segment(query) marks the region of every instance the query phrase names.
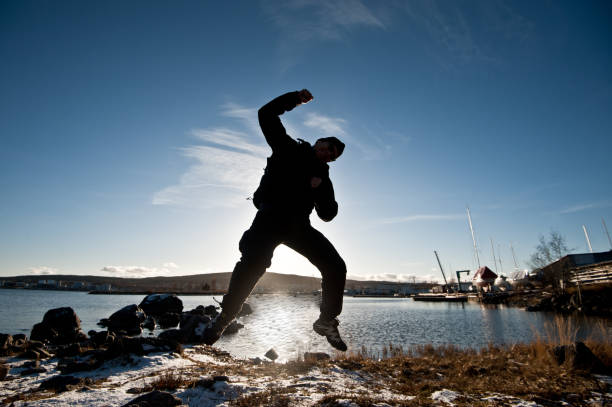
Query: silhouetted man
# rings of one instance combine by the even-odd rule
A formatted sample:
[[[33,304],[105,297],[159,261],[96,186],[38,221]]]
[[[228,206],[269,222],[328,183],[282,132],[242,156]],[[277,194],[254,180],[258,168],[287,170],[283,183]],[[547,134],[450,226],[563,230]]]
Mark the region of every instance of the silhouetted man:
[[[320,138],[313,146],[302,140],[294,140],[286,133],[279,116],[301,104],[311,101],[314,97],[305,89],[279,96],[261,108],[258,113],[260,126],[265,137],[272,150],[259,186],[253,197],[253,201],[258,210],[252,225],[243,235],[239,243],[241,258],[234,268],[227,293],[221,302],[222,311],[204,333],[204,343],[211,344],[215,343],[237,314],[260,278],[271,264],[274,249],[281,244],[288,246],[304,256],[319,269],[322,275],[322,300],[319,319],[312,324],[314,331],[325,337],[332,346],[342,351],[348,349],[339,334],[337,316],[341,313],[346,273],[346,265],[331,243],[318,231],[311,226],[309,217],[314,207],[321,220],[330,221],[336,216],[338,208],[329,174],[328,163],[335,160],[342,154],[345,145],[335,137]]]

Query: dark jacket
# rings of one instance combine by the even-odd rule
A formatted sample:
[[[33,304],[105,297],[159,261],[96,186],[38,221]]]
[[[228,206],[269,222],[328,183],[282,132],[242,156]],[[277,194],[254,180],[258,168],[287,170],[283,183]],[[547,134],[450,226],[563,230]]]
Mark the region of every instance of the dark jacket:
[[[255,206],[259,209],[266,208],[288,215],[308,218],[314,207],[321,220],[330,221],[337,215],[338,205],[335,200],[333,186],[329,176],[329,166],[316,158],[313,148],[310,144],[302,140],[296,141],[288,135],[279,117],[283,113],[291,110],[301,102],[297,92],[291,92],[276,98],[261,108],[258,113],[260,126],[268,144],[272,149],[272,154],[267,160],[267,165],[259,186],[254,195],[253,199]],[[317,188],[311,188],[311,177],[318,177],[323,180]]]

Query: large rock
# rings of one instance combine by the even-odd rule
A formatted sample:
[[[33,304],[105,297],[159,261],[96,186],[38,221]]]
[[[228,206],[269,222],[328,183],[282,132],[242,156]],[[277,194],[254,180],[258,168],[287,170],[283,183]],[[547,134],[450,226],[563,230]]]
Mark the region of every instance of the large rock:
[[[55,345],[62,345],[80,341],[86,339],[86,335],[81,331],[80,320],[72,308],[68,307],[63,307],[49,310],[45,314],[42,322],[34,325],[31,332],[30,339],[44,342],[46,341]]]
[[[169,393],[156,390],[149,393],[140,396],[127,403],[122,407],[168,407],[182,405],[182,401],[175,396]]]
[[[183,340],[187,343],[197,343],[201,342],[204,331],[208,326],[211,320],[209,316],[205,315],[191,314],[187,313],[183,313],[182,318],[180,324],[180,330],[182,334]]]
[[[172,313],[168,312],[160,315],[155,316],[155,320],[162,330],[163,329],[173,328],[178,326],[181,320],[181,314],[177,313]]]
[[[71,376],[58,375],[50,378],[44,381],[40,385],[40,390],[50,390],[54,391],[58,393],[67,391],[83,385],[88,385],[92,383],[92,380],[88,378],[79,378]]]
[[[139,335],[142,331],[142,325],[146,319],[146,313],[138,306],[134,304],[127,306],[112,314],[108,319],[104,319],[99,322],[99,325],[107,327],[109,331],[129,335]]]
[[[174,294],[152,294],[145,297],[139,305],[140,308],[148,315],[158,316],[167,313],[173,313],[180,314],[183,310],[183,302]]]
[[[0,362],[0,380],[5,380],[10,370],[8,366]]]
[[[13,338],[10,334],[6,334],[0,333],[0,350],[6,350],[11,346],[13,342]]]

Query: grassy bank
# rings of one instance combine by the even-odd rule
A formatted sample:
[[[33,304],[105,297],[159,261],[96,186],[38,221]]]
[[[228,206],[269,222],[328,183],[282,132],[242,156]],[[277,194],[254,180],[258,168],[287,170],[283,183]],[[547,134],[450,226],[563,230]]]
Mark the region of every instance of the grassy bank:
[[[464,349],[453,346],[418,346],[406,348],[390,344],[381,350],[361,349],[330,356],[303,354],[288,363],[237,359],[225,352],[210,346],[186,346],[181,353],[134,356],[107,362],[100,369],[79,374],[79,378],[88,380],[65,391],[43,390],[41,383],[56,376],[56,360],[51,359],[40,363],[48,372],[36,377],[20,377],[20,362],[10,359],[11,373],[0,391],[0,401],[4,404],[26,405],[33,402],[40,406],[69,404],[94,406],[123,405],[137,396],[155,390],[166,391],[181,399],[185,405],[202,406],[422,406],[430,405],[492,406],[593,406],[611,405],[610,376],[612,369],[612,345],[605,326],[601,325],[585,342],[598,363],[577,360],[571,352],[571,345],[563,349],[558,346],[574,344],[577,330],[560,316],[545,328],[533,343],[504,346],[488,346],[481,349]],[[565,352],[560,364],[559,349]]]

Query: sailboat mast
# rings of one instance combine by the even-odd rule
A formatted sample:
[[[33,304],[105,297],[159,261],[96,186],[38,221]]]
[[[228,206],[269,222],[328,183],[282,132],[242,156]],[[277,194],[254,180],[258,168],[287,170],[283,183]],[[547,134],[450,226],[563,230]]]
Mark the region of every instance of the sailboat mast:
[[[516,259],[515,252],[512,243],[510,243],[510,246],[514,262],[515,266],[515,270],[518,271],[518,265]]]
[[[590,240],[587,230],[585,225],[582,225],[588,246],[590,252],[592,253],[593,251]]]
[[[612,251],[612,241],[605,222],[603,216],[602,218],[602,223],[610,245]]]
[[[472,238],[473,240],[473,244],[475,255],[477,260],[478,268],[480,268],[480,263],[477,246],[473,227],[469,207],[466,207],[467,211],[468,220]]]
[[[495,255],[494,246],[493,241],[491,236],[490,239],[492,252],[494,269],[495,269],[496,273],[498,272],[497,267],[497,263]]]

